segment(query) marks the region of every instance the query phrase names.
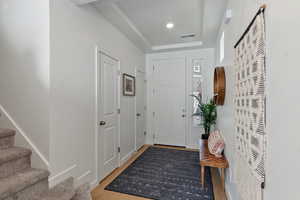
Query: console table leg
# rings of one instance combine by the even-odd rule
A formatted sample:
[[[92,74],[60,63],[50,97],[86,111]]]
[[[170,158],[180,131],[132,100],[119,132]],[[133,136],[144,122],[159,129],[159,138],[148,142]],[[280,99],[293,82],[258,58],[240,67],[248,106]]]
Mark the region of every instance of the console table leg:
[[[221,179],[224,191],[225,191],[225,169],[223,168],[221,168]]]
[[[201,181],[202,187],[204,187],[205,181],[205,166],[201,166]]]

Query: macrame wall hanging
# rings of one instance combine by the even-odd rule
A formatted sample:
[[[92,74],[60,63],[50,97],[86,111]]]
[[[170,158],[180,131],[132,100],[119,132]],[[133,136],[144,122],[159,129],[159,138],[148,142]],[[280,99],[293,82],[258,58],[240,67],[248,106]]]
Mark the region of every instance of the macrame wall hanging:
[[[266,155],[265,106],[266,99],[265,90],[266,72],[265,59],[265,22],[264,13],[265,7],[261,7],[259,11],[241,38],[235,46],[235,67],[236,71],[235,94],[235,117],[236,139],[236,167],[235,165],[237,186],[242,200],[262,200],[263,197],[262,192],[265,180],[265,163]]]

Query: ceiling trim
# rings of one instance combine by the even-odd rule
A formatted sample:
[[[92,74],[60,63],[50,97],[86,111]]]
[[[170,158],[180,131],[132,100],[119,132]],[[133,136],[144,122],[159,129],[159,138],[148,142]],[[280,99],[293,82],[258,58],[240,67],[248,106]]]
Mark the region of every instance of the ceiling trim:
[[[102,3],[116,3],[120,1],[121,0],[96,0]]]
[[[70,0],[73,2],[77,5],[83,5],[97,2],[104,3],[115,3],[119,1],[120,0]]]
[[[77,5],[83,5],[96,2],[99,0],[70,0]]]
[[[139,36],[140,38],[144,43],[147,47],[151,47],[152,46],[145,36],[142,34],[134,24],[125,13],[121,10],[117,4],[113,3],[112,2],[112,7],[117,14],[121,17],[122,17],[124,21],[125,21],[135,34],[137,34],[138,38]],[[110,0],[105,0],[108,1]]]
[[[186,48],[195,47],[199,47],[203,45],[203,42],[201,41],[197,41],[195,42],[179,43],[167,45],[155,46],[152,47],[152,50],[155,51],[165,50],[172,49]]]
[[[192,42],[186,41],[182,43],[179,41],[170,41],[169,44],[159,44],[155,45],[148,39],[134,22],[129,16],[122,8],[119,4],[121,0],[70,0],[79,5],[90,4],[94,5],[105,18],[113,25],[117,28],[132,42],[139,48],[143,51],[147,52],[168,50],[184,48],[208,47],[215,45],[215,39],[217,35],[218,30],[216,21],[214,15],[211,11],[213,9],[214,3],[209,0],[200,0],[196,9],[199,11],[197,16],[200,20],[197,22],[201,30],[196,35],[200,37]],[[221,5],[217,7],[217,11],[219,12],[221,8]],[[121,1],[126,3],[126,0]],[[229,0],[223,0],[227,2]]]

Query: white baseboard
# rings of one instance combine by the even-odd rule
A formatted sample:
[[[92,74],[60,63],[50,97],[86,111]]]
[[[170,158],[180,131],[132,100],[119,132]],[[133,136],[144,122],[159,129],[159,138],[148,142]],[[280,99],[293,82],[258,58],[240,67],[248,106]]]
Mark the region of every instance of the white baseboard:
[[[228,200],[232,200],[232,197],[230,191],[229,192],[226,182],[225,185],[225,192],[227,199]]]
[[[76,177],[75,183],[75,187],[77,187],[85,183],[88,183],[90,179],[91,173],[91,171],[89,170],[87,171],[77,178]]]
[[[77,166],[78,165],[73,165],[68,168],[60,172],[55,175],[51,176],[49,179],[49,187],[51,188],[60,183],[68,178],[73,177],[74,177],[74,171]]]
[[[4,108],[1,104],[0,107],[0,115],[1,117],[1,113],[6,117],[6,120],[8,120],[17,132],[18,133],[20,134],[29,146],[33,152],[34,153],[36,154],[41,161],[45,167],[45,168],[49,169],[50,165],[48,161],[44,155],[42,154],[34,143],[27,135],[22,129],[16,122],[12,117]]]
[[[186,147],[190,149],[200,150],[199,149],[199,145],[195,144],[196,145],[187,145]]]
[[[133,155],[135,151],[136,150],[133,150],[131,151],[126,155],[122,158],[121,157],[120,165],[122,165],[128,161]]]

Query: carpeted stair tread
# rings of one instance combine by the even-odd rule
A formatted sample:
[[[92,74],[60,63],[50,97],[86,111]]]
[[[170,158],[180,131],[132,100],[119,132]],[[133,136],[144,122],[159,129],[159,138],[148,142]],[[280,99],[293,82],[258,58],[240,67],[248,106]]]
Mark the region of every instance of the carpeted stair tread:
[[[86,183],[87,184],[84,184],[80,186],[76,189],[75,194],[71,200],[91,200],[90,189],[90,185]]]
[[[0,179],[0,199],[3,199],[10,196],[14,194],[43,180],[48,178],[49,174],[49,172],[45,170],[35,169],[31,168],[20,172],[19,172],[11,176],[4,178]]]
[[[0,149],[0,165],[6,162],[8,162],[22,157],[31,155],[31,150],[25,148],[17,147],[12,147],[10,148],[4,149]]]
[[[15,136],[16,132],[14,130],[8,129],[0,129],[0,149],[4,149],[9,148],[14,146],[15,140]]]
[[[4,137],[6,137],[15,136],[16,132],[15,131],[10,129],[6,129],[0,128],[0,139]]]
[[[35,198],[35,200],[70,200],[75,194],[74,186],[74,182],[73,178],[69,178],[67,179],[53,188],[47,193],[40,198]]]
[[[71,192],[52,192],[48,193],[45,197],[34,199],[37,200],[69,200],[73,197],[75,193],[74,191],[69,191]]]
[[[91,200],[89,190],[89,184],[83,185],[76,190],[74,188],[74,179],[70,178],[64,181],[53,188],[49,190],[48,178],[50,174],[47,170],[37,169],[31,168],[31,158],[32,152],[30,149],[19,147],[15,147],[15,139],[16,131],[9,129],[0,128],[0,200]]]

